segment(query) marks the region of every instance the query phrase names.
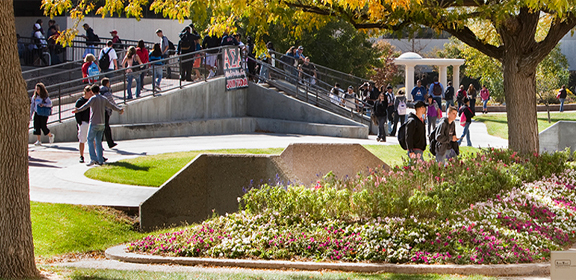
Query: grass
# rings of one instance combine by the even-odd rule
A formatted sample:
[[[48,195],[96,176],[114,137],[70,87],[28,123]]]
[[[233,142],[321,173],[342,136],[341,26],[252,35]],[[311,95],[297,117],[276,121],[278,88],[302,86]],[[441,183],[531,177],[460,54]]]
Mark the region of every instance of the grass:
[[[123,160],[100,167],[88,170],[85,175],[90,178],[103,181],[122,184],[143,186],[158,187],[171,177],[199,154],[204,153],[247,154],[280,154],[284,148],[269,148],[267,149],[234,149],[214,150],[194,151],[162,154],[158,155],[140,157],[132,159]],[[365,145],[364,147],[381,159],[390,166],[402,165],[407,156],[405,151],[398,145]],[[465,153],[477,151],[477,148],[467,147],[461,147],[461,151]],[[431,159],[430,154],[425,152],[425,159]]]
[[[270,148],[266,149],[234,149],[212,150],[182,152],[161,154],[157,155],[140,157],[132,159],[119,161],[97,168],[92,168],[85,173],[85,176],[94,179],[108,182],[133,185],[156,187],[160,186],[199,154],[204,153],[246,154],[278,154],[282,152],[283,148]]]
[[[482,122],[486,124],[488,133],[491,135],[503,138],[504,139],[508,139],[508,129],[507,114],[489,114],[485,115],[479,114],[473,119]],[[551,119],[551,123],[548,123],[548,118],[546,112],[538,112],[538,128],[539,132],[541,132],[555,123],[559,121],[572,121],[576,120],[576,112],[562,112],[564,113],[556,112],[550,113]]]
[[[134,229],[133,222],[118,211],[103,207],[85,206],[31,202],[31,215],[35,254],[38,258],[49,258],[58,255],[73,253],[81,253],[104,250],[111,246],[146,236]]]
[[[300,280],[321,279],[341,280],[356,279],[377,280],[381,279],[404,280],[412,279],[435,280],[459,280],[466,279],[470,280],[483,279],[497,279],[492,277],[480,276],[443,275],[437,274],[423,274],[419,275],[405,274],[377,273],[379,274],[336,272],[326,272],[322,271],[316,272],[294,271],[255,270],[251,271],[247,269],[240,271],[231,272],[230,269],[225,269],[221,272],[205,271],[202,268],[192,272],[158,272],[136,271],[104,270],[80,269],[72,269],[68,270],[60,269],[56,269],[58,273],[66,278],[71,279],[83,280],[88,279],[124,279],[128,280],[133,279],[196,279],[229,280],[255,280],[260,279],[283,280]]]

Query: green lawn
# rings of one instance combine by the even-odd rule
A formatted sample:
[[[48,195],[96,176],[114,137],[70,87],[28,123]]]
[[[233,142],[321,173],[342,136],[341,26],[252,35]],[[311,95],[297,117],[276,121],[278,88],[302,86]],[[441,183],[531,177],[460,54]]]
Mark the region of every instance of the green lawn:
[[[31,213],[32,227],[35,251],[35,256],[41,258],[49,258],[58,255],[70,253],[80,253],[105,250],[109,247],[146,236],[133,228],[133,222],[118,211],[103,207],[82,206],[74,205],[31,202]]]
[[[92,168],[85,173],[87,177],[98,180],[122,184],[158,187],[171,177],[200,153],[248,154],[280,154],[284,148],[270,148],[268,149],[236,149],[195,151],[163,154],[150,156],[145,156],[132,159],[123,160],[96,168]],[[364,147],[381,159],[390,166],[401,165],[407,159],[406,152],[398,145],[365,145]],[[463,153],[477,151],[477,148],[467,147],[461,147]],[[430,159],[430,154],[425,151],[425,159]]]
[[[488,134],[503,138],[508,140],[508,125],[507,118],[506,114],[489,114],[485,115],[479,114],[473,119],[486,123]],[[539,132],[541,132],[552,125],[558,121],[576,121],[576,112],[562,112],[564,113],[556,112],[551,113],[551,123],[548,123],[548,118],[546,112],[538,112],[538,128]]]
[[[381,279],[404,280],[412,279],[433,280],[458,280],[495,279],[497,278],[482,276],[472,276],[450,275],[426,274],[419,275],[382,273],[378,274],[335,272],[329,272],[321,271],[317,272],[295,271],[278,271],[270,270],[266,271],[258,270],[253,271],[245,270],[237,272],[230,272],[230,270],[222,272],[206,272],[201,270],[194,272],[172,272],[174,273],[162,272],[130,271],[108,270],[99,270],[77,269],[66,270],[60,269],[61,273],[65,278],[78,280],[93,279],[124,279],[128,280],[135,279],[182,279],[241,280],[258,280],[262,279],[279,280],[297,280],[316,279],[345,280],[354,279],[377,280]]]

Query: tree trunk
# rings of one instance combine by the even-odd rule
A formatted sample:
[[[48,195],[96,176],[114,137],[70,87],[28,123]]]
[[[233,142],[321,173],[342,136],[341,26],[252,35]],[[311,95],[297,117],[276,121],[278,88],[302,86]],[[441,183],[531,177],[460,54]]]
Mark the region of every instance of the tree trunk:
[[[522,153],[531,153],[539,151],[538,128],[537,123],[536,80],[535,76],[537,64],[530,64],[527,66],[519,67],[519,62],[522,51],[508,50],[502,61],[504,81],[504,87],[506,102],[506,107],[508,122],[508,130],[509,148]]]
[[[30,213],[30,206],[28,172],[28,145],[29,101],[24,81],[22,77],[20,64],[18,56],[14,13],[12,0],[1,0],[0,5],[0,78],[2,85],[0,89],[0,134],[2,138],[0,144],[0,278],[31,278],[39,275],[35,265]]]

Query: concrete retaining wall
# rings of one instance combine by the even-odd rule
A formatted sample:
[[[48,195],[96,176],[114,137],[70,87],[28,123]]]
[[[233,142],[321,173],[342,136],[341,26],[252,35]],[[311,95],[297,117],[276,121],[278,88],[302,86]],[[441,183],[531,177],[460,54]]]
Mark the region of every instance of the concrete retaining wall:
[[[140,219],[142,229],[151,230],[157,228],[188,223],[200,222],[210,217],[215,213],[222,214],[236,212],[238,208],[238,198],[244,194],[243,188],[247,189],[251,184],[251,180],[255,184],[260,184],[261,180],[265,182],[278,176],[279,179],[287,181],[287,177],[277,161],[278,156],[260,155],[230,155],[202,154],[197,157],[164,184],[160,188],[156,193],[140,205]]]
[[[318,180],[320,176],[324,175],[331,171],[339,178],[343,179],[348,176],[353,176],[360,172],[365,173],[371,168],[382,166],[385,170],[390,170],[387,165],[359,144],[291,144],[280,156],[262,155],[225,155],[203,154],[198,156],[160,187],[158,191],[140,205],[140,223],[143,230],[152,230],[159,228],[188,223],[200,222],[211,216],[213,211],[219,214],[232,213],[238,210],[238,198],[244,194],[244,190],[250,186],[257,187],[263,183],[290,182],[300,183],[309,186]]]
[[[540,153],[547,152],[564,151],[567,147],[574,151],[576,150],[576,121],[559,121],[550,127],[539,133]]]
[[[249,133],[264,131],[275,133],[287,133],[356,138],[368,138],[368,127],[345,118],[266,88],[253,84],[247,89],[232,91],[225,91],[225,79],[221,77],[205,82],[197,83],[181,89],[172,90],[156,97],[150,96],[129,102],[125,107],[125,113],[121,115],[114,112],[110,120],[115,140],[123,140],[156,137]],[[72,119],[50,125],[50,129],[56,136],[56,142],[77,142],[76,121]],[[37,138],[29,130],[29,143],[34,143]],[[44,143],[49,140],[45,136]]]

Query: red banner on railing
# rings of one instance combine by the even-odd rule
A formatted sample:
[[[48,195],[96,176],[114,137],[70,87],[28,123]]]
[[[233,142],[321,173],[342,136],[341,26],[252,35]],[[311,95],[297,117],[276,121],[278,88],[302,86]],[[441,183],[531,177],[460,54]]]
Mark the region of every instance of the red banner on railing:
[[[226,90],[232,90],[237,89],[244,88],[248,87],[248,81],[245,70],[242,66],[243,66],[240,50],[239,48],[225,48],[224,51],[224,72],[226,80]]]

